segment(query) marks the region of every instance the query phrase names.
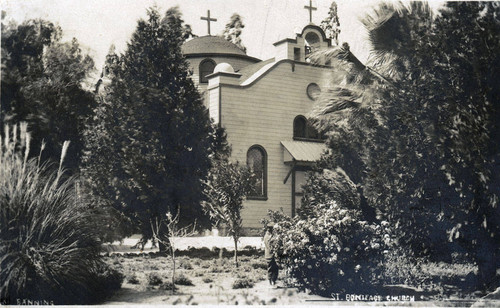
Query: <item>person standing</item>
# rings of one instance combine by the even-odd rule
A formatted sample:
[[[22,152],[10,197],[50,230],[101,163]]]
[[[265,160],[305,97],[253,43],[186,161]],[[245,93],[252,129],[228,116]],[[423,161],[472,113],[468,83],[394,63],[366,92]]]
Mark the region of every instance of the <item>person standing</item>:
[[[278,275],[278,266],[275,259],[275,253],[273,248],[271,244],[271,240],[273,235],[274,224],[272,222],[267,225],[266,232],[263,239],[265,247],[265,258],[267,262],[268,277],[270,285],[275,285]]]

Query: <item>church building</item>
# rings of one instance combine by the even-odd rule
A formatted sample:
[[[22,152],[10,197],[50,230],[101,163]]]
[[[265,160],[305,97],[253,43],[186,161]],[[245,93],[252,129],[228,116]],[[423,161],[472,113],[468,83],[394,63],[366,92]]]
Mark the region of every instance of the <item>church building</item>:
[[[310,112],[322,90],[326,89],[331,79],[332,69],[324,59],[321,63],[310,64],[309,55],[316,50],[330,47],[331,42],[320,27],[310,23],[291,38],[285,38],[274,43],[275,56],[264,61],[250,56],[234,44],[218,36],[206,36],[193,38],[183,45],[183,52],[190,64],[193,73],[192,78],[203,96],[211,118],[219,125],[226,129],[228,141],[232,148],[232,160],[248,165],[256,178],[252,194],[247,197],[242,211],[243,225],[248,231],[261,228],[260,220],[267,216],[268,209],[283,210],[285,214],[293,216],[300,207],[302,192],[302,186],[306,180],[306,173],[326,149],[324,138],[309,125],[306,116]],[[206,22],[211,21],[209,14]]]

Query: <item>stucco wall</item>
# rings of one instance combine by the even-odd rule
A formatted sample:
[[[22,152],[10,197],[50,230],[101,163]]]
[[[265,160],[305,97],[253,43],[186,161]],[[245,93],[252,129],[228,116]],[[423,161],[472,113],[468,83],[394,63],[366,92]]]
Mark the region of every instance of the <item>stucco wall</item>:
[[[221,97],[220,118],[222,126],[226,128],[229,142],[232,146],[232,159],[245,163],[248,149],[255,144],[261,145],[267,151],[268,161],[267,175],[268,183],[266,201],[256,200],[247,200],[244,205],[243,214],[243,223],[245,227],[258,228],[260,219],[266,216],[268,209],[278,210],[282,207],[286,214],[291,215],[291,179],[286,184],[282,183],[290,169],[283,163],[283,151],[280,141],[293,139],[293,120],[298,115],[307,115],[315,103],[306,95],[306,88],[312,82],[317,83],[324,90],[329,80],[329,70],[324,68],[283,62],[274,67],[254,83],[247,87],[221,86]],[[216,88],[209,93],[216,94]]]

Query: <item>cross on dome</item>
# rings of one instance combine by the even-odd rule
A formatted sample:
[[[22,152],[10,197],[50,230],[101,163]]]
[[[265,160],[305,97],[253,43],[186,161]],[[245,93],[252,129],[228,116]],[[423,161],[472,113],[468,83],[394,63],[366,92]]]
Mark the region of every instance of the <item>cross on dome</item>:
[[[309,0],[309,6],[304,6],[304,8],[309,10],[310,23],[312,23],[312,12],[313,10],[317,10],[317,8],[312,6],[312,0]]]
[[[207,17],[201,17],[201,20],[205,20],[207,21],[208,31],[208,35],[211,35],[210,30],[210,22],[212,21],[216,21],[218,20],[214,18],[210,18],[210,10],[207,10]]]

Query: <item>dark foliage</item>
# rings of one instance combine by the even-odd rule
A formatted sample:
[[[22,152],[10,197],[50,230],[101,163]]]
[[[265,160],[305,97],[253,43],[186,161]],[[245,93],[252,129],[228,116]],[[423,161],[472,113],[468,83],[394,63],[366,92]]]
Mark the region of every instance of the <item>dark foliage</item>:
[[[61,42],[62,32],[61,28],[47,21],[41,20],[28,20],[19,25],[12,22],[4,24],[2,19],[1,47],[2,51],[2,78],[0,123],[15,124],[23,121],[28,123],[33,135],[33,148],[40,148],[41,143],[45,142],[45,149],[42,154],[42,160],[49,159],[57,161],[60,149],[64,141],[69,140],[73,143],[68,150],[66,161],[66,166],[72,173],[77,171],[83,151],[83,132],[85,124],[95,106],[94,97],[84,84],[87,78],[94,68],[94,61],[81,50],[78,42],[75,38],[70,42]],[[0,127],[0,134],[3,130],[3,124]],[[39,154],[32,152],[32,157]]]
[[[150,8],[147,20],[140,20],[125,53],[120,56],[110,53],[106,66],[111,74],[108,86],[103,82],[99,94],[100,105],[95,109],[95,118],[88,128],[86,138],[87,150],[85,158],[85,172],[89,187],[96,198],[100,198],[105,205],[111,206],[129,218],[141,231],[146,239],[152,237],[151,220],[164,219],[165,213],[181,213],[180,225],[192,224],[197,219],[197,226],[206,227],[209,223],[200,206],[202,195],[202,181],[206,176],[211,164],[210,155],[217,138],[199,94],[189,76],[189,66],[181,52],[181,46],[185,39],[186,28],[177,9],[169,9],[163,19],[156,8]],[[163,236],[168,236],[166,230],[160,230]]]
[[[499,78],[500,44],[497,38],[500,34],[499,6],[490,2],[449,2],[435,18],[425,2],[383,3],[363,20],[372,44],[371,58],[367,66],[360,66],[345,57],[332,59],[349,73],[339,75],[349,82],[341,88],[333,89],[324,95],[323,104],[317,113],[318,128],[329,131],[329,144],[333,153],[320,163],[318,180],[322,179],[322,168],[334,170],[339,166],[357,187],[360,197],[379,219],[387,219],[395,229],[399,244],[411,248],[417,255],[449,260],[453,251],[468,257],[479,264],[478,288],[494,287],[495,270],[498,266],[499,234],[499,158],[500,152],[498,116],[499,112],[499,88],[493,85]]]

